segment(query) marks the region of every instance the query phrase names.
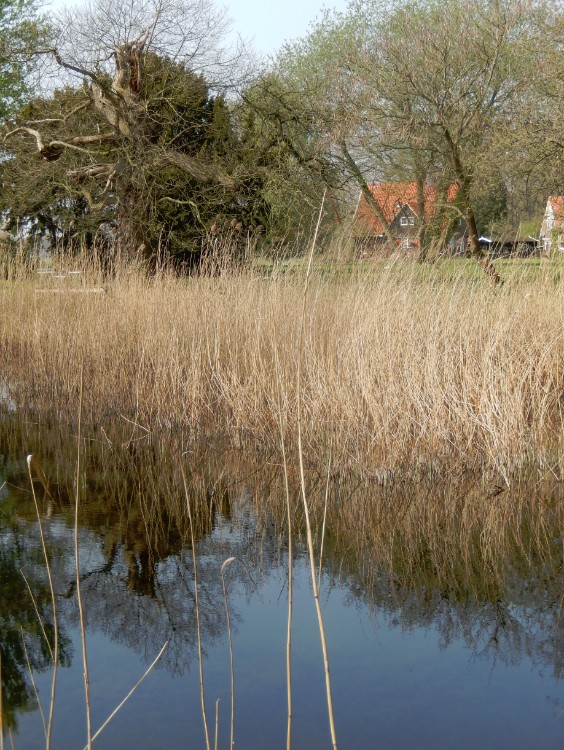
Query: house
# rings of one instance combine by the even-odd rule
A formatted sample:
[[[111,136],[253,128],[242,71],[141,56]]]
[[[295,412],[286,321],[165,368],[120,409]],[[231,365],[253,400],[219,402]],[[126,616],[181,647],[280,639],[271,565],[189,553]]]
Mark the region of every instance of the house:
[[[564,196],[549,196],[540,231],[540,243],[544,252],[549,253],[556,250],[564,253]]]
[[[403,250],[407,251],[418,248],[421,228],[420,207],[416,182],[381,182],[368,185],[369,190],[380,207],[393,239]],[[363,194],[361,192],[354,215],[355,241],[357,248],[365,252],[389,243],[383,224],[377,216]],[[425,184],[423,193],[424,201],[424,218],[427,223],[436,217],[440,209],[445,208],[445,202],[437,188]],[[451,233],[451,238],[463,242],[465,238],[465,223],[457,216],[455,220],[456,225]],[[447,190],[446,203],[451,205],[456,198],[457,186],[453,185]],[[444,219],[448,223],[454,217],[449,213]]]

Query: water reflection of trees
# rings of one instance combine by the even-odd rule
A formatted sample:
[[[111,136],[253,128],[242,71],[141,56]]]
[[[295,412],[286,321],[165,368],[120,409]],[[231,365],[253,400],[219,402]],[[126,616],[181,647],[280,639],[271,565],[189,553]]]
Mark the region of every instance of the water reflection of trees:
[[[49,648],[45,636],[53,643],[54,631],[49,584],[41,570],[41,551],[22,527],[4,513],[0,517],[0,646],[4,729],[16,729],[18,713],[36,709],[36,701],[29,672],[37,673],[52,668],[52,662]],[[70,641],[59,628],[59,664],[67,664],[70,658]],[[28,584],[33,592],[35,605],[30,595]]]
[[[344,582],[350,599],[367,603],[390,623],[406,629],[435,627],[445,648],[461,639],[476,657],[511,664],[528,657],[540,670],[549,667],[557,678],[563,677],[564,637],[561,621],[563,507],[561,484],[536,484],[516,492],[489,492],[471,480],[400,488],[349,482],[332,477],[330,487],[324,557],[326,583]],[[224,635],[225,624],[219,567],[225,558],[235,554],[243,564],[229,568],[233,586],[252,588],[272,566],[286,565],[286,507],[279,467],[235,465],[222,453],[192,451],[188,458],[181,442],[169,436],[150,436],[133,430],[88,436],[84,446],[84,479],[81,488],[81,577],[88,624],[151,660],[167,638],[172,638],[162,663],[173,672],[183,672],[196,656],[196,616],[190,539],[181,468],[187,473],[197,550],[202,633],[205,648]],[[28,478],[21,457],[30,451],[39,455],[53,495],[43,501],[50,547],[55,550],[53,569],[63,617],[69,625],[78,622],[71,562],[74,492],[75,445],[52,428],[35,431],[28,426],[11,424],[10,440],[4,438],[5,472],[11,485],[27,486]],[[308,478],[312,517],[319,542],[325,509],[325,477]],[[297,485],[290,476],[294,536],[303,536],[303,518]],[[17,522],[34,524],[35,512],[30,498],[18,501]]]
[[[80,579],[88,629],[97,629],[151,661],[166,639],[170,643],[160,663],[178,674],[187,669],[196,655],[197,643],[194,579],[187,506],[190,502],[198,561],[199,600],[202,638],[206,648],[224,634],[226,626],[220,572],[221,562],[234,552],[249,562],[249,549],[256,544],[255,527],[244,509],[236,522],[232,517],[232,494],[226,482],[220,459],[217,468],[193,455],[191,463],[179,461],[180,447],[164,440],[131,442],[131,432],[127,435],[113,433],[103,441],[85,441],[83,456],[84,476],[81,488],[80,525]],[[53,556],[51,563],[59,604],[59,617],[70,626],[79,624],[73,566],[75,445],[54,428],[37,429],[22,423],[11,423],[8,436],[0,439],[0,454],[4,454],[4,468],[9,488],[20,487],[16,515],[28,538],[35,533],[35,513],[24,456],[32,451],[39,459],[49,487],[49,496],[44,494],[41,482],[35,482],[44,516],[44,531]],[[254,585],[249,565],[230,569],[230,579],[244,587]],[[188,499],[183,490],[182,469],[187,477]]]

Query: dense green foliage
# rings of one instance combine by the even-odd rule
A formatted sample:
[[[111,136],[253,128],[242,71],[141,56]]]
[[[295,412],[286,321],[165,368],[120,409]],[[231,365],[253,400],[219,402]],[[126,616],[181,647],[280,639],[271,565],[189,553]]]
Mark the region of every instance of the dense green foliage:
[[[33,0],[0,0],[0,121],[10,116],[30,92],[30,85],[29,75],[34,67],[33,50],[44,43],[47,33],[47,27],[37,16],[37,3]]]

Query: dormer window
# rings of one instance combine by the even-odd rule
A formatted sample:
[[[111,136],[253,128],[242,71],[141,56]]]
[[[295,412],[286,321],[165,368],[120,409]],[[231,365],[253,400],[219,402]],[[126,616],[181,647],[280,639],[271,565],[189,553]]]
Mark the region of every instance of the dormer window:
[[[409,221],[408,217],[404,216],[403,216],[401,217],[400,218],[400,225],[403,226],[407,226],[409,225]]]

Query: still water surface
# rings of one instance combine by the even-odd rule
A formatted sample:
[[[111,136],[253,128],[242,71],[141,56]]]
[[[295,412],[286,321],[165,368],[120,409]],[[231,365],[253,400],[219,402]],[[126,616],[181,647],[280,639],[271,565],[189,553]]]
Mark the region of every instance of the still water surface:
[[[560,615],[561,600],[551,590],[539,591],[537,575],[514,582],[502,600],[457,600],[431,587],[390,585],[383,574],[373,577],[371,587],[337,546],[329,545],[320,592],[329,650],[336,729],[340,748],[362,749],[541,748],[545,750],[564,747],[564,630]],[[131,511],[112,512],[97,499],[88,510],[89,493],[85,493],[80,541],[81,586],[86,612],[93,724],[96,729],[131,688],[168,638],[169,644],[162,659],[94,745],[99,748],[170,749],[205,746],[200,705],[192,552],[189,542],[165,518],[159,543],[149,543],[148,517]],[[199,525],[196,544],[208,722],[213,741],[216,702],[219,698],[219,748],[229,748],[230,681],[228,639],[220,570],[226,557],[237,557],[226,572],[235,665],[235,747],[251,750],[285,746],[286,714],[287,540],[279,525],[257,517],[255,500],[241,483],[231,494],[228,508],[216,509]],[[0,451],[0,529],[0,574],[2,582],[0,628],[6,721],[11,727],[16,749],[44,747],[43,726],[20,644],[22,628],[45,711],[50,689],[50,665],[27,588],[19,569],[23,570],[46,624],[52,621],[46,574],[23,455],[18,459],[12,447]],[[53,748],[82,748],[86,744],[83,679],[74,572],[72,519],[69,508],[42,496],[40,503],[56,589],[62,656],[57,688]],[[294,610],[292,651],[294,718],[292,747],[313,750],[330,747],[320,643],[305,552],[298,543],[294,563]]]

